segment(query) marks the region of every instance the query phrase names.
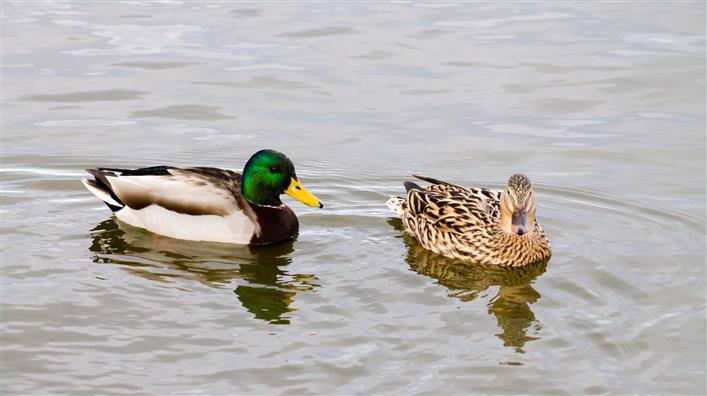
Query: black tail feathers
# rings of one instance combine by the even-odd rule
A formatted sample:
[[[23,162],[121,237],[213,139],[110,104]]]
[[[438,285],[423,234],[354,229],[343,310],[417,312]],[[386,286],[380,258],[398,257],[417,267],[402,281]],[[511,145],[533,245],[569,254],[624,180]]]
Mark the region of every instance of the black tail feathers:
[[[412,190],[424,190],[422,187],[415,183],[413,182],[407,181],[403,183],[405,184],[404,185],[407,193],[408,192]]]
[[[447,182],[442,181],[438,179],[434,179],[434,178],[417,175],[413,174],[412,176],[421,180],[426,181],[433,184],[447,184]]]

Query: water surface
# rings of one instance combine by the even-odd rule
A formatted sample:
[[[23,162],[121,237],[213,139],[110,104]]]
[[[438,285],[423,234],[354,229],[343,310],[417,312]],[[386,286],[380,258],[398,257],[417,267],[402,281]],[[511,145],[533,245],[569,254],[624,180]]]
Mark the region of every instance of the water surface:
[[[529,393],[534,394],[618,393],[701,394],[705,393],[705,68],[703,3],[429,4],[274,4],[201,2],[57,3],[7,2],[2,7],[2,368],[2,394],[278,393],[407,394]],[[85,168],[99,166],[201,165],[240,169],[252,153],[264,146],[281,150],[294,159],[301,181],[327,205],[319,211],[285,198],[300,218],[301,234],[295,242],[259,249],[171,240],[119,223],[79,182]],[[554,254],[549,262],[516,271],[467,265],[424,251],[404,233],[383,202],[414,172],[463,184],[499,188],[515,172],[525,172],[535,184],[539,219],[551,238]]]

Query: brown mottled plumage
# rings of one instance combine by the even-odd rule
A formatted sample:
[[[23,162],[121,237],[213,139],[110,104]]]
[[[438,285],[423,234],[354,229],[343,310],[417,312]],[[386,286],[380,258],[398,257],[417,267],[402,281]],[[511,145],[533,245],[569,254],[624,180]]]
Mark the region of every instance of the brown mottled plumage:
[[[388,202],[388,206],[400,215],[407,231],[426,249],[450,257],[467,260],[480,264],[508,266],[522,266],[548,259],[552,255],[549,240],[541,227],[535,220],[535,199],[529,179],[523,175],[518,174],[511,177],[504,191],[494,191],[483,188],[467,188],[427,177],[414,176],[433,184],[424,189],[411,182],[404,183],[408,192],[406,198],[394,196]]]

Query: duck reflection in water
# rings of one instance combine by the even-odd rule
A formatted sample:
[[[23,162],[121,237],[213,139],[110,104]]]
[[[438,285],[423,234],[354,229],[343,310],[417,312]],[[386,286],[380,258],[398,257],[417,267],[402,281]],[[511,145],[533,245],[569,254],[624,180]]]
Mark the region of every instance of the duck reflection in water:
[[[481,266],[436,254],[425,249],[411,236],[406,233],[399,218],[392,218],[387,222],[401,232],[403,240],[408,250],[406,261],[414,272],[437,279],[438,283],[446,287],[451,291],[450,296],[466,302],[474,300],[485,291],[493,287],[498,287],[496,294],[488,303],[488,312],[496,318],[501,333],[496,334],[503,342],[505,346],[513,347],[516,352],[524,353],[523,346],[530,341],[538,338],[527,333],[531,332],[537,334],[541,326],[530,307],[534,303],[542,296],[530,284],[540,275],[545,272],[547,261],[520,267]]]
[[[210,287],[223,288],[236,281],[237,285],[234,292],[242,305],[257,318],[273,324],[290,324],[290,319],[287,314],[296,310],[290,307],[297,292],[314,290],[319,287],[317,277],[309,274],[289,274],[285,267],[291,263],[290,253],[294,251],[292,242],[265,247],[252,247],[203,242],[184,241],[156,235],[109,218],[92,229],[93,242],[89,249],[94,253],[94,262],[120,265],[128,272],[154,281],[166,283],[174,282],[176,278],[193,280]]]

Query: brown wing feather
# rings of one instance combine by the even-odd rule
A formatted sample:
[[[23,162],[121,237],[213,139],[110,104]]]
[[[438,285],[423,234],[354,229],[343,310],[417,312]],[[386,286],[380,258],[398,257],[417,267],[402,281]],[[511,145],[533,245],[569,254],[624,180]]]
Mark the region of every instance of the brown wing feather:
[[[186,169],[170,168],[165,175],[122,175],[112,172],[107,172],[100,174],[109,185],[112,191],[123,202],[132,209],[138,210],[154,204],[179,213],[193,215],[214,215],[223,216],[235,211],[242,211],[247,205],[240,193],[241,175],[233,171],[214,168],[190,168]]]
[[[468,188],[428,177],[412,175],[419,179],[433,183],[424,190],[413,189],[408,192],[406,204],[408,218],[414,218],[427,224],[418,224],[419,227],[426,228],[428,233],[441,232],[450,232],[462,234],[473,228],[485,227],[497,221],[499,216],[498,203],[501,193],[481,188]]]

